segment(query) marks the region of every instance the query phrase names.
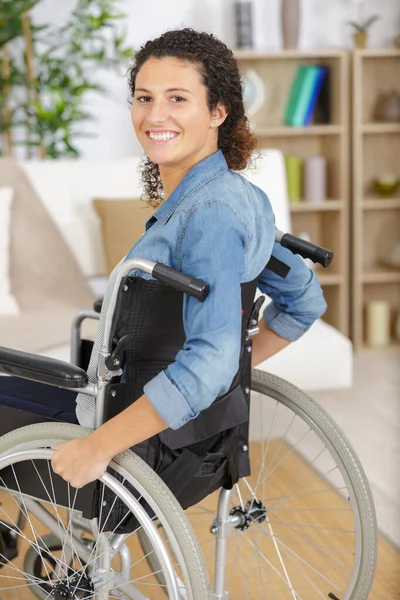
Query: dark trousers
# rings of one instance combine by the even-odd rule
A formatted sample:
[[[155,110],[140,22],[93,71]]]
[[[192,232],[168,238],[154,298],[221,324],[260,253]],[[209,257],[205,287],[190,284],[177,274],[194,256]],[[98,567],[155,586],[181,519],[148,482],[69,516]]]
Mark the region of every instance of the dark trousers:
[[[75,400],[77,395],[76,391],[71,391],[52,386],[15,377],[0,376],[0,404],[15,408],[60,421],[72,423],[77,423],[75,412],[75,408],[76,404]]]

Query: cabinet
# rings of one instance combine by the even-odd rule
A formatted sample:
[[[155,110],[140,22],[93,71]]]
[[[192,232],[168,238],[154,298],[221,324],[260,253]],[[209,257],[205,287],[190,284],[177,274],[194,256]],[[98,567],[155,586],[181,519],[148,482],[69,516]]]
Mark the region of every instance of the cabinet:
[[[390,258],[396,244],[400,242],[400,188],[394,195],[384,196],[376,189],[375,180],[389,174],[400,179],[400,120],[391,122],[379,121],[376,114],[376,109],[379,98],[393,89],[400,93],[400,50],[393,49],[373,50],[355,50],[352,59],[352,112],[352,192],[353,202],[351,235],[353,247],[352,258],[352,335],[356,348],[361,348],[366,342],[366,308],[369,302],[375,300],[383,300],[389,303],[390,317],[391,341],[395,342],[395,323],[400,311],[400,265],[390,264]]]
[[[251,119],[254,130],[258,138],[260,148],[278,148],[286,155],[295,155],[304,159],[310,156],[321,155],[327,159],[327,199],[318,204],[302,201],[291,205],[292,228],[295,235],[307,231],[313,242],[334,250],[334,259],[327,271],[318,265],[316,269],[328,306],[324,319],[346,335],[349,335],[349,214],[349,113],[348,103],[349,85],[349,58],[345,51],[328,50],[311,52],[286,51],[276,52],[237,51],[235,54],[242,77],[249,71],[255,71],[262,79],[265,92],[264,102]],[[284,125],[284,114],[293,79],[297,69],[300,64],[317,64],[329,67],[330,79],[329,93],[331,110],[329,123],[293,127]]]

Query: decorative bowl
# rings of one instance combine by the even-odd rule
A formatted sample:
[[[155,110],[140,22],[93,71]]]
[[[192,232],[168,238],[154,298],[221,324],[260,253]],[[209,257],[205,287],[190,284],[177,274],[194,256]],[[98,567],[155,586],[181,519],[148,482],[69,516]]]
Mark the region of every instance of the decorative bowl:
[[[376,189],[381,195],[386,196],[391,196],[395,194],[400,186],[400,179],[393,177],[383,177],[374,179],[374,184]]]

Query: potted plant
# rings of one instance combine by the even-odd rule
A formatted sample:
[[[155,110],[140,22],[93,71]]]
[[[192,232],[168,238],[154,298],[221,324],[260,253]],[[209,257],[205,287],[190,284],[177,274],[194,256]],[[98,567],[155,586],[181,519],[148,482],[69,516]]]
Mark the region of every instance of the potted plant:
[[[74,9],[67,22],[60,25],[32,25],[28,11],[43,0],[0,0],[0,154],[12,155],[16,146],[24,146],[27,159],[37,156],[52,158],[80,156],[74,141],[81,137],[91,137],[91,133],[83,126],[94,119],[87,109],[89,99],[96,93],[107,94],[107,89],[101,79],[106,69],[121,73],[133,55],[133,49],[126,45],[122,22],[125,16],[119,11],[120,0],[76,0]],[[18,140],[12,133],[18,130]]]
[[[360,22],[350,21],[349,24],[354,29],[353,38],[356,48],[361,49],[365,48],[367,40],[368,32],[369,27],[376,21],[380,18],[378,15],[373,15],[364,21]]]

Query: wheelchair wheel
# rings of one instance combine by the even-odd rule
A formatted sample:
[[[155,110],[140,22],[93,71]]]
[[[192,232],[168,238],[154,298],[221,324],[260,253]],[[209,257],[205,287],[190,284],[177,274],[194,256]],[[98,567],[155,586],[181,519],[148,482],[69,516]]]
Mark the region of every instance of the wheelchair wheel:
[[[63,544],[59,537],[51,533],[42,536],[37,545],[28,547],[23,563],[23,572],[30,574],[36,581],[44,581],[40,586],[35,586],[32,590],[36,597],[43,599],[51,597],[52,590],[56,582],[57,566],[61,558],[63,550]],[[67,564],[69,576],[73,575],[73,569],[72,560]]]
[[[10,561],[2,554],[0,562],[0,597],[21,600],[36,598],[54,600],[105,600],[111,598],[134,600],[156,600],[160,598],[204,600],[212,597],[206,568],[196,538],[179,504],[156,474],[138,457],[130,451],[119,454],[110,465],[112,471],[102,475],[90,504],[99,506],[98,518],[90,519],[79,508],[81,504],[80,495],[87,494],[87,486],[77,491],[52,472],[50,460],[53,452],[49,447],[58,442],[86,436],[91,432],[79,426],[61,423],[43,423],[18,429],[0,438],[0,500],[1,522],[16,535],[19,556]],[[159,584],[157,577],[161,573],[153,573],[141,549],[137,534],[143,530],[149,542],[148,555],[154,553],[163,576],[163,585]],[[135,524],[129,531],[122,526],[128,522]],[[27,494],[29,477],[29,490],[41,490]],[[160,523],[163,528],[156,528],[155,522]]]
[[[241,599],[318,600],[322,598],[336,600],[367,600],[371,588],[376,565],[377,545],[377,525],[371,493],[365,474],[348,440],[329,415],[306,394],[291,384],[275,376],[254,369],[252,376],[250,427],[250,453],[251,475],[240,480],[231,492],[222,489],[219,498],[214,494],[186,512],[202,548],[210,573],[214,572],[214,592],[217,598]],[[226,546],[226,568],[223,563]]]

